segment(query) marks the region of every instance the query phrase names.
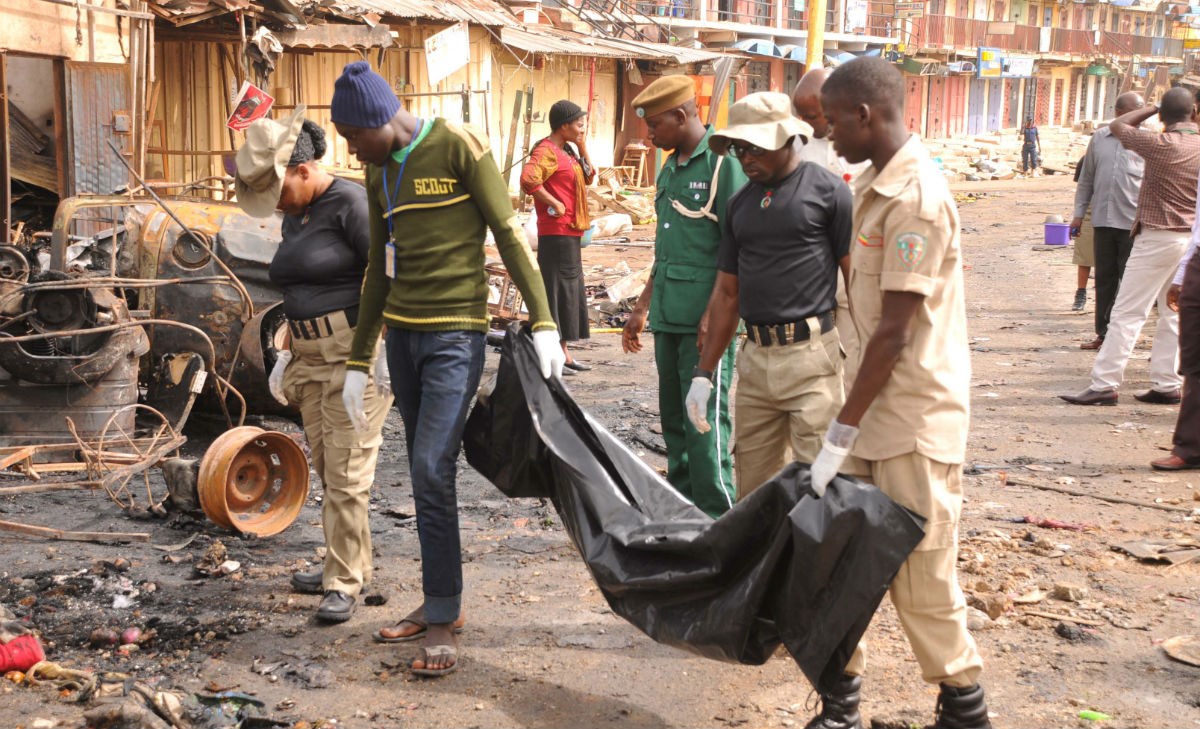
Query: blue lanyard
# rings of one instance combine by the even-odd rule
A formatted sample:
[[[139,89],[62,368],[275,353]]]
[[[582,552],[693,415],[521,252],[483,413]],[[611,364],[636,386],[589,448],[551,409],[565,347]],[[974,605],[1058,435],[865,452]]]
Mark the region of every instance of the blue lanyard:
[[[394,204],[392,198],[391,189],[387,177],[387,162],[382,167],[382,180],[385,197],[388,207],[387,219],[389,236],[388,245],[394,245]],[[395,191],[397,200],[401,199],[400,189],[406,165],[414,150],[410,148],[401,161]],[[418,119],[418,123],[410,144],[418,140],[424,124],[423,120]]]

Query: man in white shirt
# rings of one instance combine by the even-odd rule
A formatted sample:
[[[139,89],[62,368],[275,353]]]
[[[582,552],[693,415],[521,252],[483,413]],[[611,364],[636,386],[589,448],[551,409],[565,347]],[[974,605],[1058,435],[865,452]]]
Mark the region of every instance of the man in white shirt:
[[[848,183],[870,164],[850,164],[836,153],[829,139],[829,125],[822,110],[820,98],[822,87],[829,73],[827,68],[815,68],[805,73],[792,92],[793,113],[813,128],[813,136],[801,151],[801,158],[805,161],[815,162],[841,177]]]
[[[842,178],[853,189],[853,180],[860,172],[869,167],[871,163],[851,164],[836,153],[829,138],[829,126],[821,105],[821,90],[829,73],[826,68],[814,68],[805,73],[792,92],[792,106],[794,115],[809,124],[813,130],[813,135],[800,151],[800,160],[817,164]],[[838,276],[836,298],[837,306],[835,321],[841,321],[844,326],[838,330],[847,365],[853,368],[845,372],[845,381],[847,385],[852,382],[859,344],[855,336],[853,327],[848,326],[850,317],[844,280]]]

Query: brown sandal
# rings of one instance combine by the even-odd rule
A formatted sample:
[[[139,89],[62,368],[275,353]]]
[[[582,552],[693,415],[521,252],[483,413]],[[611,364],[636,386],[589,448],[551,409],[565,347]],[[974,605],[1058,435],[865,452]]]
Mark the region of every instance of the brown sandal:
[[[428,623],[421,618],[405,617],[395,624],[397,628],[406,623],[419,627],[416,632],[405,635],[392,637],[384,636],[381,629],[373,634],[374,641],[382,643],[404,643],[419,640],[426,635],[428,628]],[[464,631],[465,617],[461,616],[453,625],[454,633],[460,634]]]

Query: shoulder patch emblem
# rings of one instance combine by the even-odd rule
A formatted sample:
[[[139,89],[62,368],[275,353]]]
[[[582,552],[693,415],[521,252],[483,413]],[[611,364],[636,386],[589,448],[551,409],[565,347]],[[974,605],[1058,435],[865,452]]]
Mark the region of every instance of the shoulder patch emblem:
[[[926,237],[914,232],[900,234],[897,238],[896,251],[901,264],[906,268],[911,270],[922,260],[926,247]]]

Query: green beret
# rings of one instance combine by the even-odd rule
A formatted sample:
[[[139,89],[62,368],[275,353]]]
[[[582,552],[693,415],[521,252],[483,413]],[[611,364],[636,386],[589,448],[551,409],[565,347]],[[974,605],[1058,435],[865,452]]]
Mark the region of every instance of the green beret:
[[[678,107],[690,100],[695,99],[695,88],[693,80],[685,75],[671,75],[657,79],[646,87],[632,102],[636,115],[641,118],[651,117]]]

